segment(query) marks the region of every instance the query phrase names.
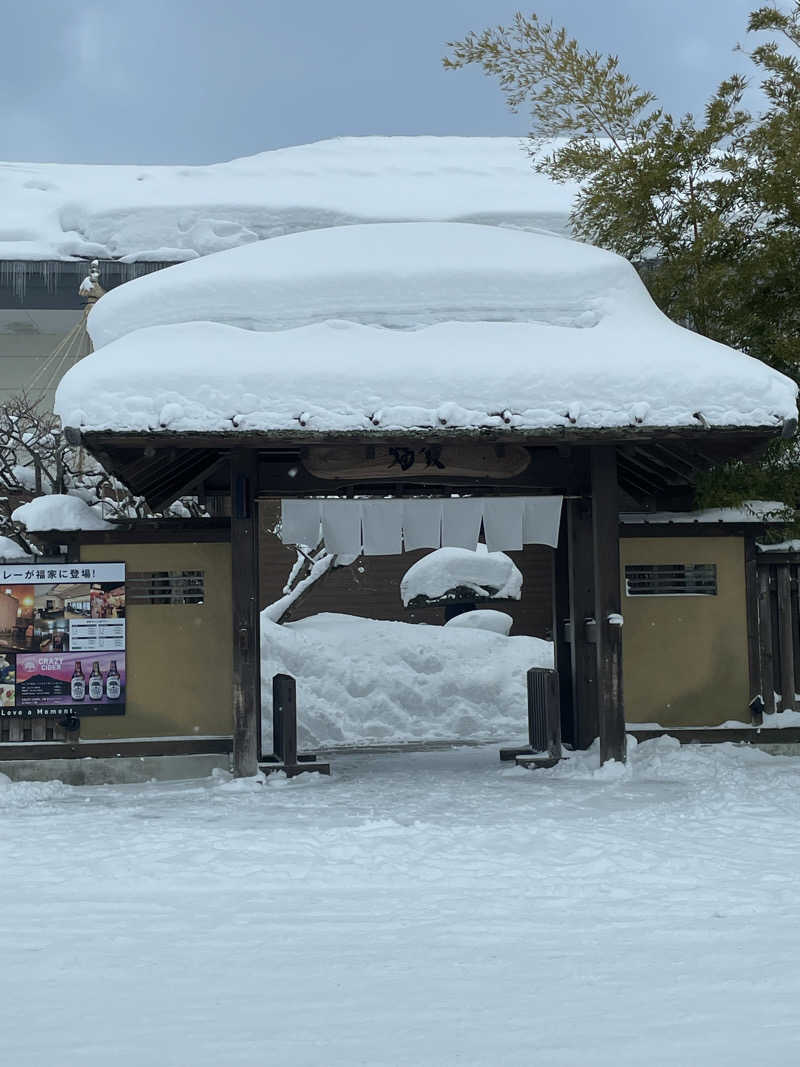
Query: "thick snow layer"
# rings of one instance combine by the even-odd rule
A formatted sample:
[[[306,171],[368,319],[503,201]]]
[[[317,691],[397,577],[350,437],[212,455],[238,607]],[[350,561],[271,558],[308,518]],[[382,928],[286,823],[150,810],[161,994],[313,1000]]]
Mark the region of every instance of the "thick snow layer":
[[[333,757],[333,775],[238,783],[218,777],[191,783],[72,788],[55,783],[0,783],[2,886],[0,996],[9,1025],[3,1035],[4,1062],[13,1067],[142,1067],[247,1067],[264,1061],[297,1067],[412,1064],[416,1067],[642,1067],[790,1067],[800,1046],[800,926],[796,918],[800,870],[800,761],[727,744],[682,747],[667,739],[640,744],[625,769],[613,764],[599,771],[596,752],[549,771],[529,772],[501,766],[495,746],[447,751]]]
[[[523,141],[515,138],[422,137],[348,137],[278,150],[210,166],[103,166],[20,163],[0,163],[0,259],[122,258],[127,260],[182,261],[254,241],[307,229],[379,220],[466,219],[564,232],[577,185],[559,185],[534,172]]]
[[[30,532],[57,530],[95,530],[112,528],[112,524],[102,519],[96,508],[91,507],[78,497],[69,495],[43,495],[18,507],[12,513],[12,520],[21,524]]]
[[[23,549],[19,544],[8,537],[0,535],[0,562],[28,561],[34,558]]]
[[[304,745],[331,745],[441,740],[502,738],[525,731],[526,715],[526,671],[533,666],[553,666],[552,644],[530,636],[507,637],[489,631],[370,620],[330,612],[280,626],[272,622],[266,612],[261,615],[262,677],[265,734],[272,736],[272,676],[281,672],[297,678],[298,733]]]
[[[483,225],[433,222],[372,224],[313,231],[256,243],[138,278],[109,292],[91,310],[88,325],[95,349],[145,327],[206,320],[252,330],[279,330],[332,320],[404,328],[454,321],[522,321],[586,331],[617,310],[653,312],[652,302],[633,267],[621,257],[568,239]]]
[[[476,551],[449,547],[442,548],[428,554],[411,566],[401,580],[401,599],[406,606],[418,597],[437,599],[460,587],[472,590],[477,596],[498,599],[520,599],[523,579],[521,573],[510,557],[501,552],[487,552],[485,545],[479,544]]]
[[[98,350],[72,367],[59,384],[55,406],[65,425],[94,429],[232,430],[493,427],[531,429],[560,427],[748,425],[773,426],[796,414],[795,383],[758,361],[675,325],[657,310],[632,266],[619,256],[569,240],[472,224],[406,223],[331,229],[276,239],[157,273],[124,285],[102,298],[90,316]],[[399,315],[418,329],[388,329],[385,323]]]
[[[513,622],[512,616],[500,611],[485,609],[479,609],[465,612],[452,618],[444,624],[447,628],[484,630],[507,636],[510,632]]]

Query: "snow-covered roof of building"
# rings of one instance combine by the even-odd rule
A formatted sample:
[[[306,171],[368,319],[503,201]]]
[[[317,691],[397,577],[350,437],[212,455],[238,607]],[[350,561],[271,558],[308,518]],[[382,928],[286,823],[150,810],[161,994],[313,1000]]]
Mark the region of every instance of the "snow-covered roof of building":
[[[626,525],[659,525],[768,524],[788,524],[792,522],[792,513],[785,503],[776,501],[749,500],[736,507],[728,507],[701,509],[693,511],[627,512],[620,513],[620,522]]]
[[[0,163],[0,260],[62,260],[77,257],[121,258],[130,261],[182,261],[262,239],[314,228],[381,220],[470,220],[564,232],[577,185],[555,183],[534,171],[523,140],[517,138],[431,137],[343,137],[269,152],[208,166],[145,166]]]
[[[46,532],[50,531],[99,530],[112,528],[112,524],[104,520],[97,510],[91,507],[83,500],[76,496],[53,494],[38,497],[16,508],[11,515],[12,520],[20,524],[29,532]]]
[[[32,555],[24,550],[17,542],[6,536],[0,534],[0,562],[7,563],[14,562],[27,561],[33,559]]]
[[[633,267],[619,256],[564,238],[464,223],[403,223],[341,227],[296,234],[235,249],[130,282],[103,297],[90,315],[89,327],[98,350],[69,370],[57,390],[56,409],[66,426],[99,431],[153,431],[400,430],[449,427],[539,430],[548,428],[749,426],[773,428],[796,416],[795,383],[760,362],[673,324],[656,308]]]

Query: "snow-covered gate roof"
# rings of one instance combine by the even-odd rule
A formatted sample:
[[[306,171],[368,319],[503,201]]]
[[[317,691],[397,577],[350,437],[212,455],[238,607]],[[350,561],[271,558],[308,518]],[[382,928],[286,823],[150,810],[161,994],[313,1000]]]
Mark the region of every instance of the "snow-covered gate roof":
[[[772,435],[793,430],[796,420],[796,384],[763,363],[675,325],[658,311],[631,264],[616,255],[567,239],[482,225],[458,223],[398,223],[340,227],[286,236],[224,252],[139,279],[101,298],[88,318],[96,351],[67,372],[58,389],[55,411],[94,448],[128,450],[133,466],[120,456],[126,477],[159,496],[209,469],[222,452],[238,446],[298,449],[318,442],[417,443],[477,440],[533,446],[609,441],[623,445],[619,469],[636,496],[690,483],[698,466],[741,454]],[[150,469],[141,449],[167,445],[181,450],[170,471]]]

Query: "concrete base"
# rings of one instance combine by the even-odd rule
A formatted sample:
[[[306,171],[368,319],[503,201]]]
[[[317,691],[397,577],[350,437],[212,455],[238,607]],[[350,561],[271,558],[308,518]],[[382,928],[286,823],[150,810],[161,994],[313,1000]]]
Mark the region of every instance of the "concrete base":
[[[231,771],[231,760],[228,754],[191,754],[187,755],[34,760],[12,760],[0,762],[0,772],[15,781],[45,781],[58,780],[70,785],[90,785],[140,783],[152,780],[167,781],[207,778],[216,768]]]
[[[783,743],[762,743],[754,742],[753,746],[771,755],[796,756],[800,756],[800,743],[793,742]]]

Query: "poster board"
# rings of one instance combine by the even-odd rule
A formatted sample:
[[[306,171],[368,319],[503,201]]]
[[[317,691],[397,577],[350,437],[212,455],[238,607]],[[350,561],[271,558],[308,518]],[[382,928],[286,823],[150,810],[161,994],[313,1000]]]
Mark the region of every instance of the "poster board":
[[[125,713],[126,674],[125,563],[35,563],[0,565],[0,717],[71,717],[121,715]]]

